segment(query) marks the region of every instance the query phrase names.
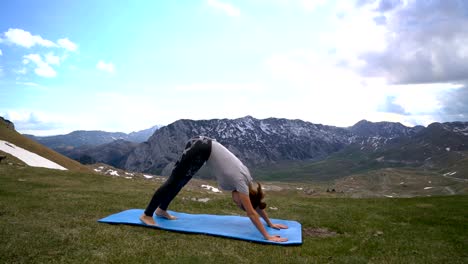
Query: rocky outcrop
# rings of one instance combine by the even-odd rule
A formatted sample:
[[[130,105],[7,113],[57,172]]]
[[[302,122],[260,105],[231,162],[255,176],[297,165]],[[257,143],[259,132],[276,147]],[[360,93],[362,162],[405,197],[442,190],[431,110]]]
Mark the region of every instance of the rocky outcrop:
[[[15,130],[15,128],[14,124],[10,121],[0,116],[0,126],[6,127],[8,129]]]

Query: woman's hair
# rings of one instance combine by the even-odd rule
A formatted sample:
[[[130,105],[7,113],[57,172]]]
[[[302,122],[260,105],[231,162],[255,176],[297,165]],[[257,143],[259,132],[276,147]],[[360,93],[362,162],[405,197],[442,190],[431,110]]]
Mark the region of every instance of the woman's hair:
[[[262,201],[265,195],[259,182],[257,182],[257,187],[256,189],[254,188],[252,183],[250,184],[249,185],[249,197],[253,208],[256,209],[258,208],[263,209],[266,207],[266,203]]]

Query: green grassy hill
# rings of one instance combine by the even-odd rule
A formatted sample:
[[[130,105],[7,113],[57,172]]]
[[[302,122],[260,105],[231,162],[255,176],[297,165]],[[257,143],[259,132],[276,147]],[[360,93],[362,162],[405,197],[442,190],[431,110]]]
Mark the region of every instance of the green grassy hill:
[[[269,207],[274,207],[278,210],[269,210],[270,217],[297,220],[303,224],[303,245],[288,247],[264,245],[211,236],[177,233],[132,226],[100,224],[97,220],[107,215],[131,208],[144,208],[156,187],[161,184],[161,180],[127,179],[73,171],[64,171],[0,164],[0,245],[0,263],[262,263],[266,262],[277,263],[468,263],[468,212],[466,208],[468,196],[423,197],[399,199],[377,198],[355,199],[343,197],[338,194],[310,195],[295,187],[307,189],[317,187],[307,183],[274,183],[280,187],[280,191],[268,191],[266,201]],[[191,213],[238,214],[243,213],[231,202],[230,193],[214,194],[200,188],[200,180],[194,180],[179,194],[169,209]],[[191,198],[211,198],[207,203],[196,202]]]
[[[37,154],[66,168],[73,171],[80,171],[85,172],[90,170],[78,162],[68,158],[38,143],[20,134],[13,129],[7,126],[8,125],[0,120],[0,139],[7,141],[27,150]]]
[[[463,194],[468,194],[468,181],[453,177],[445,177],[437,173],[410,168],[385,168],[364,173],[360,173],[340,179],[336,180],[332,186],[338,191],[352,197],[405,197],[428,196]]]
[[[284,162],[271,166],[260,168],[253,170],[255,175],[262,179],[269,180],[307,181],[328,181],[341,178],[358,173],[363,173],[384,168],[401,167],[405,165],[400,163],[380,162],[373,156],[366,152],[359,150],[359,146],[350,146],[339,152],[332,154],[328,158],[318,161],[308,161]]]
[[[360,146],[356,145],[351,145],[340,151],[331,155],[325,159],[318,161],[303,161],[283,162],[268,166],[252,169],[253,174],[259,179],[270,180],[301,181],[330,181],[357,174],[364,174],[388,168],[397,168],[420,171],[422,173],[443,175],[448,172],[457,172],[456,178],[468,179],[468,151],[446,151],[445,149],[435,152],[433,147],[426,150],[425,146],[417,144],[404,145],[393,146],[380,150],[362,150]]]

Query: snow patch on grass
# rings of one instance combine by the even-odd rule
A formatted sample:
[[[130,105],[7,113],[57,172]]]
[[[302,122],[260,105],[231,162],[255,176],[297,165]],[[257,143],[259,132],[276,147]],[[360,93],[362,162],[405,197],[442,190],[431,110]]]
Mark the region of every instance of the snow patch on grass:
[[[67,170],[67,169],[56,163],[36,154],[6,141],[0,140],[0,150],[16,157],[24,162],[28,165],[34,167],[40,167],[54,169],[63,170]]]
[[[203,184],[202,186],[201,184],[201,187],[207,190],[211,190],[213,192],[217,193],[221,193],[221,191],[219,189],[212,186]]]

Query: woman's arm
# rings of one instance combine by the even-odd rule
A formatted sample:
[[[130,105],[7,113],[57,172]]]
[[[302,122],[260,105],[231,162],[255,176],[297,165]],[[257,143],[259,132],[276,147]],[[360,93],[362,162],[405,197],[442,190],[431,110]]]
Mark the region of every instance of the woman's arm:
[[[284,242],[287,241],[287,238],[282,238],[279,236],[271,236],[266,230],[260,220],[259,217],[258,213],[253,208],[248,195],[241,193],[239,193],[239,197],[243,207],[246,211],[247,215],[255,226],[265,238],[266,239],[270,241],[280,242]]]
[[[256,210],[259,215],[263,218],[269,227],[277,229],[287,229],[288,227],[288,226],[281,224],[273,224],[270,220],[265,210],[263,209],[257,208]]]

